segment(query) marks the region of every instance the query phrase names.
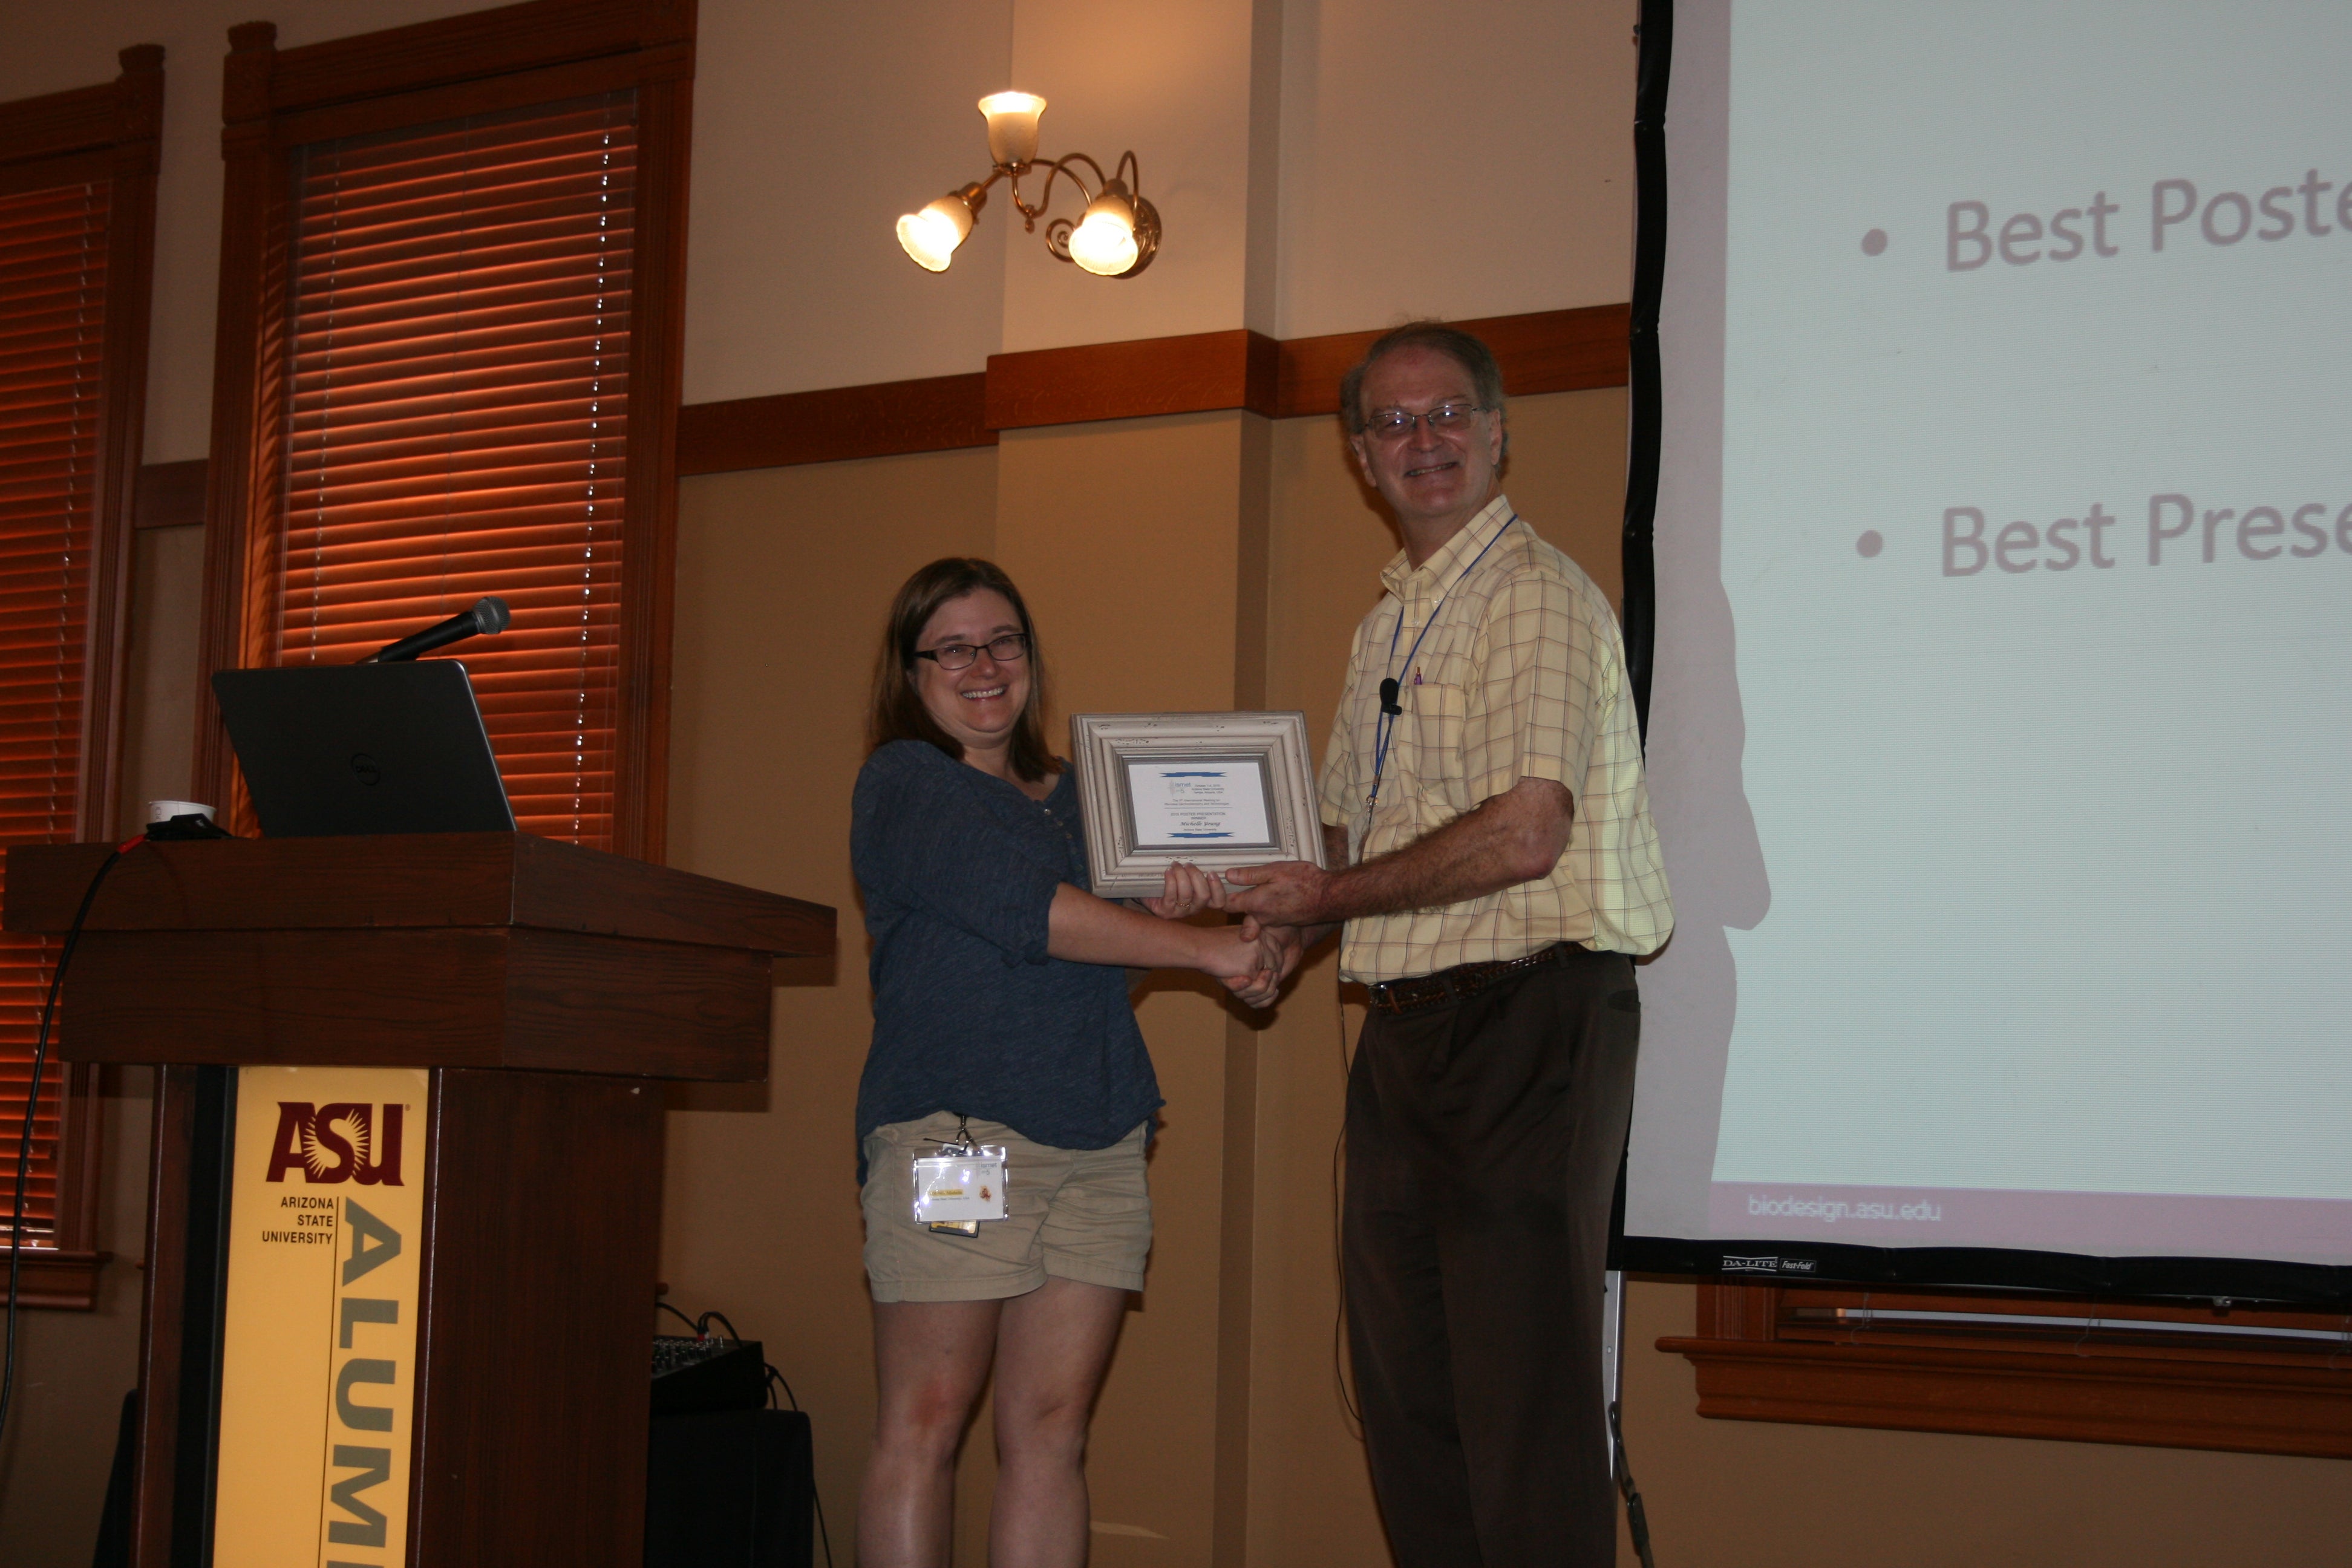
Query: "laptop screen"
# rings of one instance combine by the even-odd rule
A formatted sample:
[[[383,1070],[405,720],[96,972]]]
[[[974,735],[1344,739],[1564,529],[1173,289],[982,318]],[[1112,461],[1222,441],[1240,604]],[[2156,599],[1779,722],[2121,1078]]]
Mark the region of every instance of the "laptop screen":
[[[454,659],[433,661],[216,671],[211,679],[264,835],[274,837],[425,833],[512,831],[516,826],[466,669]]]

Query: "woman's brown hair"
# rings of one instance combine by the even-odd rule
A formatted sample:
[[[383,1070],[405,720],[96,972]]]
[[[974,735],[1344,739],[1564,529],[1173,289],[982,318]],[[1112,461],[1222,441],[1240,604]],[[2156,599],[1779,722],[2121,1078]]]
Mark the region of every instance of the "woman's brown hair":
[[[890,607],[874,679],[868,722],[869,750],[899,740],[920,740],[960,760],[963,747],[939,726],[924,705],[912,676],[917,645],[924,627],[941,606],[977,590],[989,589],[1003,596],[1013,609],[1026,644],[1030,679],[1027,700],[1012,733],[1008,761],[1017,778],[1033,783],[1061,770],[1061,763],[1049,750],[1045,736],[1045,674],[1033,622],[1020,592],[999,566],[983,559],[951,557],[936,560],[915,572],[898,590]]]

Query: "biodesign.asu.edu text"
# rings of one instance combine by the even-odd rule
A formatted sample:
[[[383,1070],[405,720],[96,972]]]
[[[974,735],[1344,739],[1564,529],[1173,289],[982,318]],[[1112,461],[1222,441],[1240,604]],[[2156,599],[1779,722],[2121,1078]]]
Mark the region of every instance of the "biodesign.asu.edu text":
[[[1834,1224],[1843,1220],[1941,1222],[1944,1205],[1935,1201],[1853,1200],[1750,1194],[1747,1195],[1747,1212],[1752,1217],[1802,1218]]]

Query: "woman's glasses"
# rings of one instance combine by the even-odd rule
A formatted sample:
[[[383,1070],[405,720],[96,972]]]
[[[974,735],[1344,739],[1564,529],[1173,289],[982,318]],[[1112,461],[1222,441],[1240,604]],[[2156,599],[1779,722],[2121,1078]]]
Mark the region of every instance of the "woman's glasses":
[[[968,668],[976,662],[982,647],[964,643],[949,643],[933,649],[917,651],[915,657],[932,660],[943,670],[954,671]],[[1006,633],[983,645],[991,658],[999,663],[1014,662],[1025,658],[1028,639],[1024,633]]]

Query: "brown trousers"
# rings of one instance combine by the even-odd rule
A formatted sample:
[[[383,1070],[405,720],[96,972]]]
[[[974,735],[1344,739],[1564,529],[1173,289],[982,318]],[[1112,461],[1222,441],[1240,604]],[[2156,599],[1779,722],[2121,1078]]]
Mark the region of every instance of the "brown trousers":
[[[1616,1561],[1615,1504],[1609,1474],[1601,1359],[1602,1287],[1612,1194],[1629,1123],[1640,1017],[1633,966],[1626,956],[1572,947],[1562,962],[1533,969],[1460,1001],[1400,1017],[1374,1008],[1364,1027],[1349,1079],[1342,1247],[1350,1347],[1376,1495],[1398,1568],[1605,1568]]]

